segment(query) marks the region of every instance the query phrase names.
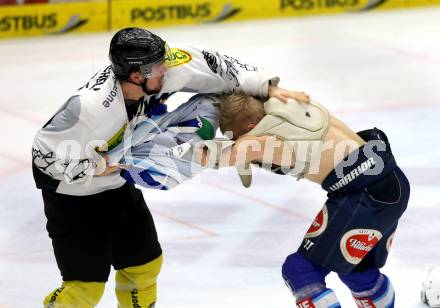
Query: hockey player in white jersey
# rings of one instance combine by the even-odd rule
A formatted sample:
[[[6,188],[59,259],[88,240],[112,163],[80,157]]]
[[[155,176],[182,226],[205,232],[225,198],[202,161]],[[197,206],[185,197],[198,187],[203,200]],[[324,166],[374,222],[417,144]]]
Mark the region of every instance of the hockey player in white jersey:
[[[184,91],[204,93],[228,93],[241,92],[260,97],[274,96],[284,100],[288,97],[307,100],[307,96],[301,93],[287,91],[276,87],[279,78],[236,59],[219,53],[183,45],[168,45],[159,37],[146,30],[138,28],[127,28],[117,32],[111,40],[109,53],[111,64],[98,72],[71,97],[37,134],[32,147],[33,171],[37,188],[42,190],[48,232],[63,281],[62,286],[51,292],[44,300],[45,307],[94,307],[100,300],[112,265],[116,271],[116,295],[119,307],[153,307],[156,300],[156,279],[162,265],[162,253],[153,220],[140,191],[120,176],[118,166],[109,166],[103,156],[121,143],[129,142],[134,127],[147,118],[164,113],[166,108],[163,102],[176,91]]]

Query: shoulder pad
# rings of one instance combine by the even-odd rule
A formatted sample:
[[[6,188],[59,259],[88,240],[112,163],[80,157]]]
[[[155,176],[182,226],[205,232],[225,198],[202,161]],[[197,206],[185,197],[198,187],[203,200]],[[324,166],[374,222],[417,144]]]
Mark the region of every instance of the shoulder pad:
[[[275,98],[271,98],[265,102],[264,107],[266,114],[280,117],[285,120],[296,126],[312,132],[318,131],[322,129],[327,125],[328,111],[318,103],[314,101],[307,103],[300,103],[292,99],[288,99],[287,103],[284,103]]]

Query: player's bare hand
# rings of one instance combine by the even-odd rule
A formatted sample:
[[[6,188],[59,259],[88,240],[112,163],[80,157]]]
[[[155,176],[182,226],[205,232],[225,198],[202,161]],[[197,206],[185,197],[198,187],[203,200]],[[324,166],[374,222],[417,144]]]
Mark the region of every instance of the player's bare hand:
[[[310,97],[305,92],[301,92],[284,89],[276,86],[269,85],[269,87],[268,91],[269,97],[274,97],[285,103],[287,103],[287,99],[293,99],[302,103],[309,103],[310,101]]]
[[[105,176],[111,174],[111,173],[116,172],[123,168],[123,166],[119,164],[113,164],[109,165],[106,165],[106,166],[103,172],[99,173],[95,173],[95,176]]]
[[[105,176],[118,171],[127,166],[117,163],[115,163],[109,164],[107,155],[103,155],[99,162],[98,162],[96,167],[95,170],[94,176]]]

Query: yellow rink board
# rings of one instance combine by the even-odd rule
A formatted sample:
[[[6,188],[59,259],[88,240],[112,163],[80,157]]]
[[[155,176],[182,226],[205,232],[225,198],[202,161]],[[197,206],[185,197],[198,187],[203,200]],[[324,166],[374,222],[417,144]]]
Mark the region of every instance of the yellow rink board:
[[[63,33],[72,32],[87,32],[102,31],[107,29],[108,19],[107,9],[107,1],[96,1],[94,2],[80,2],[49,4],[35,4],[11,6],[0,6],[0,38],[8,37],[31,36]]]
[[[234,21],[278,17],[301,16],[316,14],[325,14],[367,11],[433,5],[440,5],[440,0],[280,0],[276,1],[270,0],[242,0],[208,1],[199,0],[195,1],[181,0],[112,0],[111,18],[112,28],[117,29],[129,26],[154,27],[224,21]]]
[[[114,30],[130,26],[136,26],[149,28],[203,23],[236,21],[269,18],[355,12],[424,6],[440,5],[440,0],[218,0],[205,1],[201,0],[98,0],[87,2],[75,2],[51,4],[35,4],[11,6],[0,6],[0,38],[54,34],[73,32],[91,32],[109,30]]]

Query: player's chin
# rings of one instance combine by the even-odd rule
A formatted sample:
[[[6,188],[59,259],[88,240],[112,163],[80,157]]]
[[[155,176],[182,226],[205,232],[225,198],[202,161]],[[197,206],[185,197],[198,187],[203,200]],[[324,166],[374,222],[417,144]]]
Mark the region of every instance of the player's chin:
[[[162,87],[161,85],[153,88],[148,88],[147,94],[150,95],[159,93]]]

